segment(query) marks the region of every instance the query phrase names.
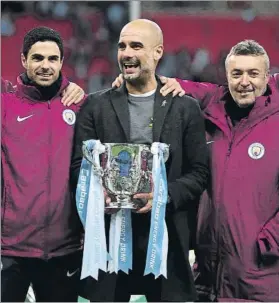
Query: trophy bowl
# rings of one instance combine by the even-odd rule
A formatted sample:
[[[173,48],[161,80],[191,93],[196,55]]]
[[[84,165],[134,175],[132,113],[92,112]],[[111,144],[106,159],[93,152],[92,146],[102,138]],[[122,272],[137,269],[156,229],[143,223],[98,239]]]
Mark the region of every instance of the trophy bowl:
[[[116,143],[102,143],[105,147],[105,152],[100,155],[101,157],[100,162],[103,172],[103,185],[109,195],[112,199],[111,203],[105,207],[108,208],[114,208],[135,209],[137,208],[132,198],[137,193],[148,192],[152,192],[152,173],[151,175],[152,167],[152,155],[149,145],[140,144]]]

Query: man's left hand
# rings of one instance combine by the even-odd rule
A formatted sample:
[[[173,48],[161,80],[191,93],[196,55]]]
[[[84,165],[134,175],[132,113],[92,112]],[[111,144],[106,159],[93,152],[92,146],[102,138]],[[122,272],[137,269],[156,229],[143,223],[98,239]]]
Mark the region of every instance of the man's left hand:
[[[147,201],[147,203],[141,208],[135,212],[141,214],[146,213],[152,210],[153,193],[139,193],[133,196],[134,199],[146,199]]]
[[[83,99],[85,94],[83,89],[79,86],[76,84],[72,82],[70,82],[70,83],[62,93],[62,97],[61,102],[62,102],[64,106],[69,106],[73,104],[78,104]]]

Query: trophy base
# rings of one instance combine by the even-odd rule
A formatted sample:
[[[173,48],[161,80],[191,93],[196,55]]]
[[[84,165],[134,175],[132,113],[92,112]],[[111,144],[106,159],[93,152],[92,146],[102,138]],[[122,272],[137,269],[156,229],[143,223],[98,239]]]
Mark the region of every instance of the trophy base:
[[[137,209],[135,205],[131,203],[116,202],[112,202],[104,208],[109,209],[117,209],[115,208],[124,209]]]

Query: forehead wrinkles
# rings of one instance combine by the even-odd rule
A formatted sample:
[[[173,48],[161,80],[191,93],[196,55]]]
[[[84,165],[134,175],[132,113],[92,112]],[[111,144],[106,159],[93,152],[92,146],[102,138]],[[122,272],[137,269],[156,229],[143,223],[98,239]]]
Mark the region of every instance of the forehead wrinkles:
[[[142,42],[143,44],[156,45],[158,40],[154,34],[154,33],[145,29],[134,29],[128,28],[130,29],[125,29],[121,32],[120,37],[120,41],[124,40],[128,40],[129,42],[134,41]]]
[[[266,63],[264,57],[260,56],[231,56],[228,61],[228,65],[229,69],[236,69],[244,71],[254,70],[265,71],[266,69]]]
[[[131,37],[135,36],[144,37],[145,35],[142,31],[138,30],[126,30],[122,32],[121,31],[120,37],[126,37],[133,36]]]

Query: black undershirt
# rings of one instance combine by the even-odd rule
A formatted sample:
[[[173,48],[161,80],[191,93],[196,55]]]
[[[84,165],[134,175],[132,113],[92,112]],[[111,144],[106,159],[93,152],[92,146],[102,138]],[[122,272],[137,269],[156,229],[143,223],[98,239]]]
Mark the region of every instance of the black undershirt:
[[[226,102],[225,107],[225,109],[227,113],[231,120],[233,126],[236,126],[242,119],[247,117],[254,106],[254,104],[244,108],[240,108],[232,98],[231,98]]]
[[[61,87],[62,81],[62,76],[60,72],[59,78],[54,82],[54,83],[49,86],[44,87],[39,85],[31,80],[32,79],[29,79],[26,73],[25,73],[21,75],[22,82],[26,85],[31,86],[37,87],[35,88],[38,89],[42,97],[43,98],[39,101],[47,101],[53,98],[59,91]]]

